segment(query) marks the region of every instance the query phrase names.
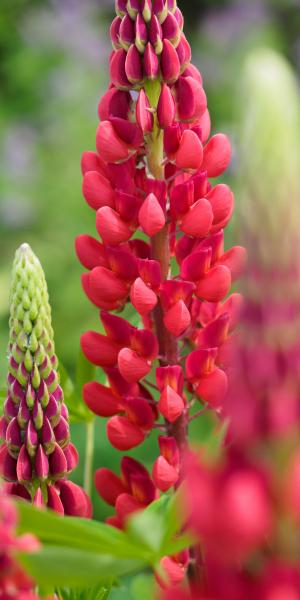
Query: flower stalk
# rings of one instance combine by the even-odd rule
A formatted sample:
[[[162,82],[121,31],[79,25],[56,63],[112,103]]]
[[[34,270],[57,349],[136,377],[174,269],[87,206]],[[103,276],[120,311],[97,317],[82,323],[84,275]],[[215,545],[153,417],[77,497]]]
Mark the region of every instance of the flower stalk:
[[[154,464],[151,476],[141,464],[126,457],[122,461],[120,478],[103,467],[96,472],[95,481],[98,492],[117,512],[108,521],[116,527],[125,527],[127,516],[152,502],[158,495],[178,486],[182,477],[183,458],[188,446],[188,428],[191,396],[220,415],[227,386],[225,350],[235,326],[241,300],[237,293],[226,299],[232,283],[241,273],[245,257],[244,249],[238,246],[224,251],[224,230],[233,213],[234,199],[230,188],[222,183],[214,186],[210,180],[221,175],[230,163],[231,153],[229,140],[222,133],[210,137],[210,120],[201,74],[191,62],[191,50],[183,31],[183,16],[175,1],[149,0],[124,2],[117,0],[116,15],[110,30],[113,47],[110,63],[111,85],[98,104],[100,121],[96,135],[96,152],[84,152],[82,160],[83,194],[90,207],[96,211],[96,228],[101,240],[82,234],[76,241],[77,256],[86,270],[82,277],[83,289],[90,300],[99,310],[104,333],[86,332],[80,340],[85,357],[106,372],[107,386],[94,381],[84,386],[83,393],[86,404],[97,415],[107,418],[107,437],[115,449],[125,452],[138,446],[156,429],[161,429],[158,457]],[[162,565],[171,583],[183,581],[191,557],[187,551],[180,556],[163,558]],[[134,326],[121,315],[128,302],[132,304],[139,318],[139,327]]]

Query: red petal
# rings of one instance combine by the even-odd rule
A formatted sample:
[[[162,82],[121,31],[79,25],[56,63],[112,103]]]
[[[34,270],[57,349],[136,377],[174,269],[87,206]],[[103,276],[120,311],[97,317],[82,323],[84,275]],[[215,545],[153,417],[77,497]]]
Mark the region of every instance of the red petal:
[[[82,350],[88,360],[93,364],[104,367],[111,367],[116,365],[118,360],[119,346],[115,342],[111,341],[108,337],[92,331],[84,333],[81,337],[81,344]]]
[[[114,473],[108,469],[104,468],[96,470],[94,480],[97,491],[103,500],[110,505],[115,506],[116,501],[119,495],[126,492],[126,488],[119,477]]]
[[[137,426],[132,423],[125,417],[118,416],[114,416],[108,421],[107,426],[107,436],[110,442],[115,449],[122,451],[126,451],[131,449],[141,444],[145,440],[145,435],[141,429]]]
[[[115,415],[122,411],[122,406],[116,397],[109,388],[97,382],[89,382],[83,386],[83,398],[89,409],[97,415],[103,417],[110,417]]]

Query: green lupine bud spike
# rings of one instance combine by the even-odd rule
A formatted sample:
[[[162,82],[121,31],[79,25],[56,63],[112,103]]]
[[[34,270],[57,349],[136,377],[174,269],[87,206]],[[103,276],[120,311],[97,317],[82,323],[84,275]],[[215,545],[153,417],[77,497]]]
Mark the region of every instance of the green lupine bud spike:
[[[10,333],[8,348],[8,401],[4,405],[4,415],[7,425],[5,441],[1,449],[4,459],[0,463],[0,477],[26,487],[32,499],[37,495],[43,496],[45,503],[52,485],[74,467],[76,462],[72,457],[74,453],[72,449],[68,449],[69,438],[68,412],[63,403],[63,392],[59,385],[58,363],[55,353],[51,315],[47,286],[42,268],[37,258],[27,244],[23,244],[16,253],[13,269],[11,290],[10,317],[9,321]],[[80,497],[86,502],[86,495],[78,488]],[[5,466],[9,459],[9,471]],[[85,510],[89,511],[88,502]]]

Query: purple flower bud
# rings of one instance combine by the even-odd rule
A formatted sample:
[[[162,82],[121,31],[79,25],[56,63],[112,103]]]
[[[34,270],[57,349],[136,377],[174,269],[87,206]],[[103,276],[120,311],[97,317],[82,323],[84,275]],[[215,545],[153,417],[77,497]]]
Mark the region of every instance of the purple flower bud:
[[[175,155],[179,148],[181,137],[181,129],[179,124],[174,124],[169,127],[165,130],[164,137],[164,146],[166,154],[169,156]]]
[[[37,365],[35,363],[31,373],[31,383],[34,389],[37,390],[38,390],[39,386],[40,386],[41,378],[39,370]]]
[[[46,454],[42,446],[43,445],[39,445],[37,451],[35,461],[35,471],[37,478],[41,480],[41,481],[45,481],[47,478],[49,474],[49,462]]]
[[[171,125],[172,125],[175,118],[176,111],[175,106],[175,102],[169,86],[163,83],[160,96],[157,108],[157,117],[160,128],[165,129]]]
[[[36,398],[32,412],[32,416],[34,424],[37,430],[41,429],[43,424],[43,420],[44,416],[42,408],[40,404]]]
[[[28,453],[31,457],[35,456],[36,451],[38,444],[38,435],[34,424],[31,418],[27,426],[25,436],[25,442]]]
[[[166,0],[154,0],[153,3],[153,11],[157,17],[160,23],[163,23],[167,17],[168,13],[168,1]]]
[[[46,408],[49,402],[49,394],[48,389],[44,381],[42,380],[37,394],[37,398],[39,402],[43,408]]]
[[[139,12],[140,8],[139,0],[127,0],[126,8],[128,13],[133,20],[135,20]]]
[[[171,13],[175,13],[175,12],[177,8],[177,1],[175,0],[168,0],[168,9]]]
[[[142,15],[138,14],[136,21],[135,38],[135,44],[140,53],[144,53],[148,40],[148,34],[147,27]]]
[[[119,35],[120,27],[122,20],[121,18],[117,16],[113,21],[110,27],[110,36],[112,44],[115,50],[119,49],[120,48]]]
[[[18,405],[17,405],[13,402],[12,397],[8,395],[4,404],[3,410],[6,417],[9,420],[13,419],[18,413]]]
[[[61,481],[56,484],[60,490],[60,498],[63,504],[65,514],[71,516],[79,516],[85,518],[91,518],[92,514],[92,505],[90,500],[82,488],[70,481]]]
[[[26,399],[24,398],[23,398],[20,403],[20,404],[17,417],[19,425],[21,429],[25,429],[28,422],[30,418],[30,413],[26,403]]]
[[[26,403],[29,409],[32,409],[34,405],[35,401],[35,392],[30,384],[29,384],[27,388],[26,395]]]
[[[70,433],[69,426],[66,420],[61,416],[58,424],[54,429],[54,433],[56,441],[60,446],[60,447],[64,448],[68,443],[70,438]]]
[[[127,50],[134,42],[135,38],[135,34],[134,23],[128,14],[127,16],[124,16],[121,22],[119,30],[119,37],[121,46]]]
[[[139,94],[139,95],[136,107],[136,118],[137,122],[144,134],[147,133],[151,133],[153,129],[154,120],[151,111],[150,103],[146,95],[144,90],[142,89]]]
[[[159,69],[159,63],[158,58],[153,47],[150,42],[149,44],[148,42],[144,55],[144,69],[145,75],[149,80],[153,80],[157,78],[158,77]]]
[[[150,22],[152,14],[152,4],[151,0],[142,0],[141,3],[141,11],[143,18],[146,23]]]
[[[5,444],[0,447],[0,474],[6,481],[10,481],[14,482],[17,478],[16,469],[17,464],[15,459],[11,457]]]
[[[154,48],[157,55],[161,55],[163,48],[163,38],[162,29],[158,19],[154,14],[151,19],[149,31],[149,40],[152,45]]]
[[[179,26],[178,22],[175,16],[171,13],[169,13],[162,26],[163,38],[167,39],[172,43],[175,48],[177,47],[180,41],[181,37],[181,30]]]
[[[46,380],[49,376],[52,371],[52,366],[50,358],[46,355],[43,362],[40,367],[40,374],[42,379]]]
[[[12,400],[17,404],[19,404],[24,398],[25,400],[25,394],[22,387],[19,382],[15,379],[14,379],[13,383],[10,387],[10,392]]]
[[[55,479],[61,478],[65,476],[67,472],[67,461],[64,452],[57,443],[55,445],[54,451],[49,455],[49,464],[51,477]]]
[[[30,375],[27,371],[25,366],[23,362],[19,365],[16,377],[21,386],[26,386],[29,379]]]
[[[176,50],[169,40],[165,39],[163,43],[163,49],[161,57],[161,71],[163,79],[166,83],[174,83],[178,79],[180,72],[180,64],[178,56]]]
[[[52,393],[55,391],[58,384],[58,379],[56,371],[52,370],[47,378],[45,378],[45,382],[47,386],[50,393]]]
[[[31,481],[32,477],[32,468],[30,458],[26,448],[24,444],[20,451],[17,462],[17,478],[20,483],[25,483]]]
[[[58,424],[60,416],[60,407],[52,394],[49,399],[49,402],[47,408],[46,408],[44,413],[45,415],[49,420],[52,426],[54,427]]]
[[[9,452],[11,456],[16,458],[18,456],[22,443],[20,428],[16,416],[9,424],[6,431],[6,442]]]
[[[6,418],[3,415],[0,419],[0,439],[5,440],[6,438],[6,433],[8,425]]]
[[[40,487],[37,490],[33,500],[33,504],[38,507],[41,508],[45,506],[45,504],[42,491]]]
[[[16,362],[12,356],[9,361],[9,371],[11,375],[13,375],[14,378],[18,377],[17,376],[19,365],[20,364]]]
[[[42,428],[40,434],[40,438],[44,449],[46,453],[47,454],[51,454],[53,451],[55,447],[55,436],[52,427],[48,418],[44,416],[44,420]]]
[[[59,494],[54,485],[51,485],[47,486],[47,506],[48,508],[53,510],[59,514],[64,514],[64,508],[62,502],[61,502]]]
[[[127,2],[127,0],[115,0],[115,9],[118,16],[123,17],[127,12],[126,6]]]
[[[182,32],[181,37],[179,44],[176,49],[181,68],[182,73],[183,72],[189,64],[191,60],[191,49],[189,44],[184,34]]]
[[[129,49],[126,57],[125,66],[126,75],[129,81],[133,84],[141,83],[143,79],[143,72],[141,56],[137,49],[135,45],[132,45]]]
[[[64,453],[66,458],[67,464],[67,468],[68,472],[70,472],[74,470],[77,466],[79,461],[79,456],[76,447],[71,443],[69,443],[67,447],[64,449]]]
[[[127,54],[124,49],[120,49],[113,53],[111,58],[110,65],[110,78],[112,82],[117,88],[126,90],[131,87],[131,86],[126,74],[125,66]]]
[[[184,18],[182,13],[180,9],[179,8],[175,8],[177,9],[174,12],[174,16],[176,19],[180,29],[182,32],[184,25]]]
[[[62,403],[61,408],[61,415],[65,420],[69,421],[69,413],[67,407],[65,403]]]
[[[52,392],[52,394],[55,399],[58,403],[61,403],[63,400],[63,391],[60,385],[57,385],[56,389]]]

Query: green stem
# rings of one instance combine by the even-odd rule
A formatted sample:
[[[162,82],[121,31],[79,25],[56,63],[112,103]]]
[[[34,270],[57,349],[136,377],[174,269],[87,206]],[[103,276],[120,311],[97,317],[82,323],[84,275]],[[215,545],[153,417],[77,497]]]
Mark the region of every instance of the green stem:
[[[91,495],[92,485],[93,462],[94,454],[94,420],[86,422],[86,436],[85,455],[84,478],[84,489],[89,496]]]

